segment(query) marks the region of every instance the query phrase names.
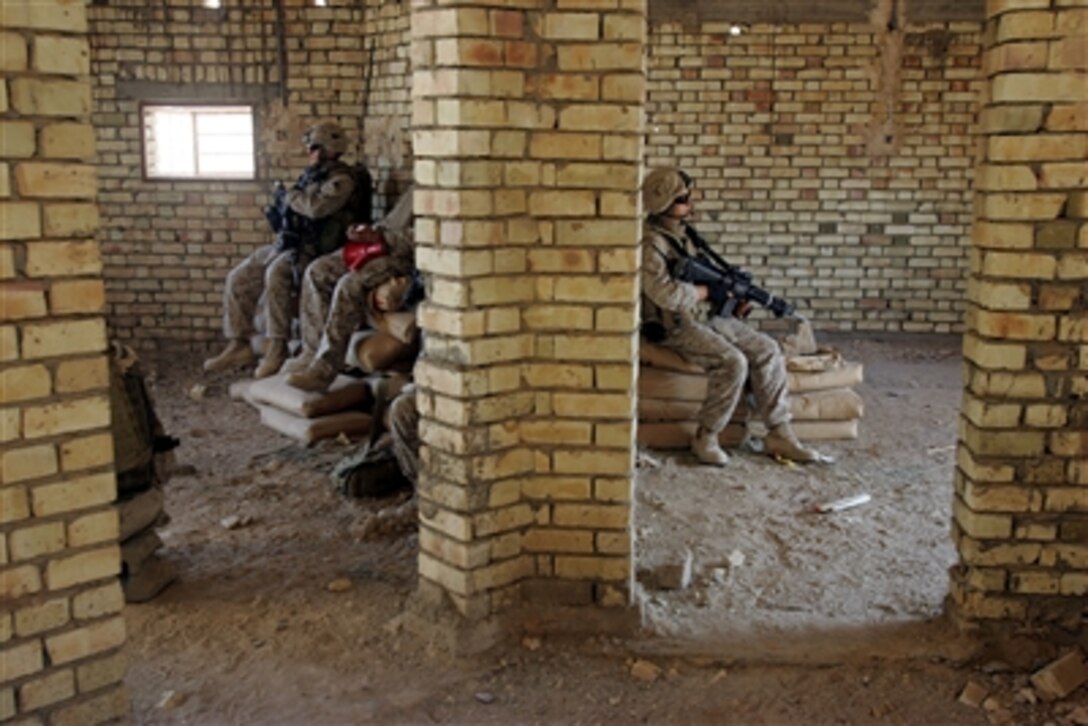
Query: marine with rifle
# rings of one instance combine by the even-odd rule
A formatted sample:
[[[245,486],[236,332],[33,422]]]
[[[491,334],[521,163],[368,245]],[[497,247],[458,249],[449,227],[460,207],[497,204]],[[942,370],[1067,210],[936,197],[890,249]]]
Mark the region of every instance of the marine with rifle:
[[[340,160],[348,146],[347,136],[340,126],[332,122],[321,122],[310,127],[302,137],[310,163],[294,184],[288,189],[280,183],[275,186],[273,204],[264,211],[276,237],[274,242],[258,248],[229,272],[224,291],[224,333],[229,343],[220,354],[204,362],[205,371],[218,371],[247,365],[255,359],[249,340],[255,333],[255,316],[258,306],[262,305],[267,328],[265,354],[254,373],[256,378],[275,375],[288,357],[288,343],[301,273],[313,258],[341,247],[349,224],[358,221],[369,221],[369,211],[357,209],[364,202],[369,207],[370,190],[369,179],[361,180],[351,166]]]
[[[756,399],[755,415],[769,427],[763,446],[766,453],[805,463],[829,460],[798,440],[790,424],[790,408],[785,360],[776,340],[755,330],[745,320],[754,302],[762,304],[778,316],[793,315],[793,306],[752,284],[749,274],[727,264],[687,223],[693,211],[692,178],[677,168],[659,168],[650,172],[643,183],[642,196],[646,217],[641,245],[642,335],[706,370],[708,383],[707,394],[697,417],[698,427],[690,448],[701,463],[723,467],[730,460],[719,444],[719,436],[731,418],[748,381]],[[709,306],[709,317],[703,320],[702,312]]]

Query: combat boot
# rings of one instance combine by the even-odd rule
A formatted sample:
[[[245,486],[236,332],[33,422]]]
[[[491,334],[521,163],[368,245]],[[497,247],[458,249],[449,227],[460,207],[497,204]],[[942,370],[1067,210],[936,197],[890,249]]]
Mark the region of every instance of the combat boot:
[[[326,391],[337,375],[337,371],[323,360],[315,359],[305,370],[288,375],[286,381],[290,385],[301,390],[315,392],[322,392]]]
[[[301,372],[307,369],[314,359],[314,351],[304,347],[297,355],[286,362],[283,367],[283,371],[287,373],[294,373]]]
[[[798,440],[789,423],[782,423],[772,428],[764,440],[764,449],[767,454],[780,457],[801,463],[810,463],[820,461],[824,458],[816,451],[805,446]]]
[[[728,463],[729,457],[722,449],[719,442],[717,432],[709,432],[700,427],[692,441],[691,450],[701,463],[716,466],[723,466]]]
[[[238,367],[244,367],[252,363],[256,357],[248,342],[243,339],[232,339],[220,354],[204,361],[202,369],[206,372],[218,372]]]
[[[255,379],[261,379],[277,374],[288,357],[288,348],[287,343],[284,339],[278,338],[270,338],[267,342],[266,351],[254,373]]]

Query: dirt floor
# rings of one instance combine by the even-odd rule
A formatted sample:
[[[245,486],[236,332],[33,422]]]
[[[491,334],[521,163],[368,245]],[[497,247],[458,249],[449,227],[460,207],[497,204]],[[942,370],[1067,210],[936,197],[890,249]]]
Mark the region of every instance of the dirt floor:
[[[376,503],[348,502],[331,490],[325,473],[348,447],[332,441],[307,449],[262,428],[254,411],[227,398],[228,376],[202,377],[197,354],[168,351],[144,354],[159,412],[170,433],[181,438],[179,474],[168,485],[165,553],[181,570],[181,579],[151,603],[127,607],[130,693],[136,723],[344,724],[375,721],[402,723],[655,723],[700,722],[751,724],[1088,724],[1088,685],[1058,703],[1038,703],[1027,679],[1061,652],[1048,646],[990,652],[957,635],[939,617],[954,552],[949,539],[951,483],[960,382],[959,339],[834,340],[847,357],[865,363],[865,417],[858,441],[825,446],[839,461],[833,467],[788,468],[758,455],[740,452],[724,472],[697,467],[689,456],[651,454],[640,470],[636,507],[639,569],[649,570],[691,559],[693,582],[686,590],[648,590],[640,603],[645,631],[629,639],[540,637],[534,633],[481,655],[459,658],[401,629],[400,615],[414,592],[417,539],[400,498]],[[812,503],[860,493],[871,494],[871,503],[837,515],[810,514]],[[982,689],[974,707],[956,701],[969,681]]]

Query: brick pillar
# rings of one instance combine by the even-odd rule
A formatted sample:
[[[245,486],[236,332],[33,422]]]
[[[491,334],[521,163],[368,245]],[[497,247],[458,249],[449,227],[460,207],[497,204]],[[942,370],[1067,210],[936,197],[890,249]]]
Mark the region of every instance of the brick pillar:
[[[1038,624],[1068,618],[1078,623],[1088,589],[1088,459],[1088,319],[1085,294],[1088,271],[1088,183],[1085,160],[1088,149],[1088,96],[1088,9],[1060,0],[1027,3],[993,0],[987,4],[984,104],[981,119],[982,136],[965,344],[966,378],[954,503],[954,532],[962,564],[953,572],[952,611],[962,621],[981,623],[1004,621]]]
[[[124,641],[123,598],[117,577],[120,565],[111,442],[102,269],[94,234],[97,225],[94,135],[90,123],[91,93],[85,4],[78,0],[3,0],[0,4],[0,264],[0,644],[0,721],[37,714],[55,724],[90,724],[125,716],[127,712],[120,647]]]
[[[566,604],[626,605],[630,569],[630,495],[633,477],[639,175],[644,78],[645,2],[533,0],[505,4],[416,0],[412,14],[413,103],[418,265],[430,276],[429,299],[420,315],[426,334],[424,354],[417,368],[424,468],[421,484],[421,589],[444,592],[469,619],[483,618],[524,599]]]

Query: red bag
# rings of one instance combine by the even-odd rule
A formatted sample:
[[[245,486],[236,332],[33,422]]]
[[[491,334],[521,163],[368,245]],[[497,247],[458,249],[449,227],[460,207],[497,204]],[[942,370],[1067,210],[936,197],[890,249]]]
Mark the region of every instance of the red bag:
[[[347,240],[342,248],[342,259],[349,270],[356,271],[360,269],[369,261],[387,254],[385,242],[380,232],[367,225],[361,224],[350,226],[346,234]]]

